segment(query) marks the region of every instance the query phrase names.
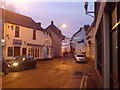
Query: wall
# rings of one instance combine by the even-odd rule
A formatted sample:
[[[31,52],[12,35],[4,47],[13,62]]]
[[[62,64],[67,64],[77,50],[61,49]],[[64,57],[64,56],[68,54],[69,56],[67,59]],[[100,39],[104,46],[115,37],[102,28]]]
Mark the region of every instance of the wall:
[[[73,38],[72,43],[72,48],[76,49],[75,50],[76,55],[78,52],[80,53],[85,52],[85,45],[86,41],[85,30],[83,28],[81,31],[76,34]],[[78,43],[78,41],[82,41],[80,40],[84,39],[84,43]],[[82,51],[79,52],[80,49]],[[79,37],[81,38],[78,38]]]
[[[60,57],[61,55],[61,41],[62,41],[60,37],[58,37],[58,35],[53,32],[49,27],[47,30],[47,32],[51,34],[52,41],[53,53],[53,57]]]

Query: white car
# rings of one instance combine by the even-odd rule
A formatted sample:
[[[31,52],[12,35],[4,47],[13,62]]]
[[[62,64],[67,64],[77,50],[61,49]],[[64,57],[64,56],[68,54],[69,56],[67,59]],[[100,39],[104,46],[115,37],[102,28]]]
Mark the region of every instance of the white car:
[[[76,63],[81,62],[87,62],[87,61],[84,56],[83,54],[78,54],[80,55],[75,55],[75,59]]]

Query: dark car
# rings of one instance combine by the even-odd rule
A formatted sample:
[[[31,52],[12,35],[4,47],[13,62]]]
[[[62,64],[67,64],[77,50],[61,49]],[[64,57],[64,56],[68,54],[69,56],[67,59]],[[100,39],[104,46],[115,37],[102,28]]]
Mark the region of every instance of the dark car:
[[[9,72],[9,65],[6,60],[2,57],[0,57],[0,67],[1,65],[0,70],[2,70],[2,71],[6,76]]]
[[[18,56],[13,59],[14,60],[9,61],[10,69],[10,70],[14,70],[21,71],[26,69],[35,68],[36,68],[37,63],[34,57],[29,55],[20,55],[22,56]]]

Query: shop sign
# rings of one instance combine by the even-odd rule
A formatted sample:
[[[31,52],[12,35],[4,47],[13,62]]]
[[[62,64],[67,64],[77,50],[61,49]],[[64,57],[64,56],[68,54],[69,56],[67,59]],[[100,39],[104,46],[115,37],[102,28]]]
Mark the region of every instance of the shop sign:
[[[22,45],[22,40],[14,39],[13,40],[13,45]]]

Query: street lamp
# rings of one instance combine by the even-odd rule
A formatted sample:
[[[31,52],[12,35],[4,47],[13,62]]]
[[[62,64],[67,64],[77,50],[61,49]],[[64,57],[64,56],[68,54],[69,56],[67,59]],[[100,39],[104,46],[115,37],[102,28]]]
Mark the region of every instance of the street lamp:
[[[62,27],[65,28],[68,26],[66,24],[62,24]]]
[[[85,2],[84,8],[85,10],[86,15],[88,15],[94,18],[96,18],[88,13],[94,13],[94,11],[88,11],[88,2]]]

